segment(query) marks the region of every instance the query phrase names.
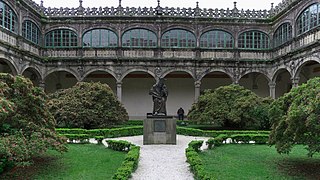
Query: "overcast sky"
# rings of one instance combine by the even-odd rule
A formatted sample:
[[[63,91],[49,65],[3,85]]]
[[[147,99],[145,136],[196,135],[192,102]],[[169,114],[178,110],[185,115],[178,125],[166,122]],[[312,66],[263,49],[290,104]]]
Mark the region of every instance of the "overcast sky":
[[[262,10],[266,9],[269,10],[271,6],[271,2],[275,4],[275,6],[279,4],[282,0],[165,0],[161,0],[161,6],[164,7],[168,6],[169,7],[195,7],[197,1],[199,2],[200,8],[225,8],[223,9],[229,8],[233,8],[233,1],[237,1],[237,9],[256,9]],[[44,7],[79,7],[79,0],[44,0]],[[157,0],[122,0],[122,7],[157,7]],[[86,7],[106,7],[106,6],[110,7],[112,6],[117,7],[119,4],[119,0],[83,0],[83,6]],[[33,0],[40,5],[40,0]]]

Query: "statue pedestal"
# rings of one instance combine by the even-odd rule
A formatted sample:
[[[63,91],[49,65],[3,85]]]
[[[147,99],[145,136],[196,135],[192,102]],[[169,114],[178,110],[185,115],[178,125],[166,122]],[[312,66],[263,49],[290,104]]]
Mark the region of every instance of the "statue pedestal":
[[[144,145],[157,144],[171,144],[175,145],[176,143],[176,119],[175,119],[171,116],[147,116],[147,119],[144,119],[143,127],[143,143]]]

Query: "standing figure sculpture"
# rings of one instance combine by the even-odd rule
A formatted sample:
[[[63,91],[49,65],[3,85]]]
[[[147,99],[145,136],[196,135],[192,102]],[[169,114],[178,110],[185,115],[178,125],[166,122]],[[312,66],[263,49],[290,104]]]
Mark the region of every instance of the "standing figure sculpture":
[[[153,101],[154,102],[153,109],[153,115],[167,115],[166,108],[166,102],[168,94],[168,91],[166,85],[164,84],[164,80],[162,77],[157,83],[153,85],[149,92],[149,95],[152,95]]]

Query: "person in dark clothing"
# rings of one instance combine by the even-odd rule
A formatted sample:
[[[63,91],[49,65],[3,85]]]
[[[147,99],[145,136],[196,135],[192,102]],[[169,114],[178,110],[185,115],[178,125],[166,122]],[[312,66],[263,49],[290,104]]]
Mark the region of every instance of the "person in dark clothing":
[[[182,107],[180,107],[177,112],[178,118],[180,120],[184,120],[184,111]]]

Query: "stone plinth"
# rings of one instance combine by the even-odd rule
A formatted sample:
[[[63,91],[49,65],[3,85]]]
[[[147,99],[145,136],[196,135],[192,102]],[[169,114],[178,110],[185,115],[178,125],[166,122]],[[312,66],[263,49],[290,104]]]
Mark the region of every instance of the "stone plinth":
[[[175,119],[171,116],[148,116],[144,121],[143,126],[144,124],[143,135],[143,143],[144,145],[153,144],[176,144],[176,119]]]

